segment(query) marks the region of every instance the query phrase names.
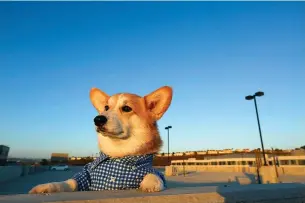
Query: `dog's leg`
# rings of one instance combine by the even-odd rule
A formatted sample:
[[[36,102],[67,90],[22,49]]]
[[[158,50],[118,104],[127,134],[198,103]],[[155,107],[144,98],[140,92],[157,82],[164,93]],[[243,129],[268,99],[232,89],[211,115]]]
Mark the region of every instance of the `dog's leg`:
[[[164,190],[165,188],[163,180],[158,176],[154,174],[148,174],[144,177],[143,181],[140,184],[140,189],[145,192],[158,192]]]
[[[43,184],[38,185],[33,188],[29,191],[29,194],[33,194],[48,193],[65,192],[72,192],[77,190],[77,182],[74,180],[73,179],[69,179],[69,180],[61,182],[55,182]]]

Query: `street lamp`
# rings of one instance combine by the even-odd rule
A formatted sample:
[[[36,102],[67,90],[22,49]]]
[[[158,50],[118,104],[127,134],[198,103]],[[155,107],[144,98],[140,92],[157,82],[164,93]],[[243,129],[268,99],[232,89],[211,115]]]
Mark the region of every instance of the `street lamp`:
[[[168,134],[168,163],[170,163],[169,158],[169,129],[173,127],[172,126],[168,126],[164,128],[167,130]]]
[[[264,161],[264,165],[267,166],[267,162],[266,160],[264,147],[263,142],[261,130],[259,117],[257,107],[256,97],[264,96],[264,92],[260,91],[258,92],[257,92],[253,95],[249,95],[245,97],[246,100],[250,100],[254,99],[254,101],[256,112],[257,119],[259,131],[261,144],[262,148]]]

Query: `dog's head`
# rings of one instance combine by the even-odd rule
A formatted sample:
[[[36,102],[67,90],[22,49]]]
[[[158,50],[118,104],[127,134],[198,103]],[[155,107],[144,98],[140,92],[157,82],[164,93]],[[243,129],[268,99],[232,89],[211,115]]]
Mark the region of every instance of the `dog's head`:
[[[124,93],[111,96],[96,88],[92,88],[90,92],[90,98],[93,105],[100,114],[94,118],[94,121],[98,135],[99,147],[102,152],[112,157],[123,157],[129,155],[140,155],[158,152],[163,144],[159,134],[156,122],[160,119],[167,110],[170,105],[172,98],[172,90],[169,86],[164,86],[149,94],[143,97],[134,94]]]

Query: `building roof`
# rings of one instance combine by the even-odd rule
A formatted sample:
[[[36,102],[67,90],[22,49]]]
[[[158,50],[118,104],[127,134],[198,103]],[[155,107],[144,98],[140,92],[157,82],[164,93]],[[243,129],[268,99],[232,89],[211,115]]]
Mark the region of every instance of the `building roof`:
[[[53,153],[52,152],[51,157],[59,157],[68,158],[69,156],[69,154],[67,153]]]

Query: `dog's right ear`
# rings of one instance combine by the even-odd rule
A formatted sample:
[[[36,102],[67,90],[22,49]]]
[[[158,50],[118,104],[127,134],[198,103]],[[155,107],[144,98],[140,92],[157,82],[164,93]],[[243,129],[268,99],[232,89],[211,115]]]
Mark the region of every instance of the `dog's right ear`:
[[[93,105],[99,113],[103,112],[105,108],[105,104],[106,105],[109,98],[109,96],[105,93],[99,89],[97,88],[92,88],[90,91],[90,99]]]

